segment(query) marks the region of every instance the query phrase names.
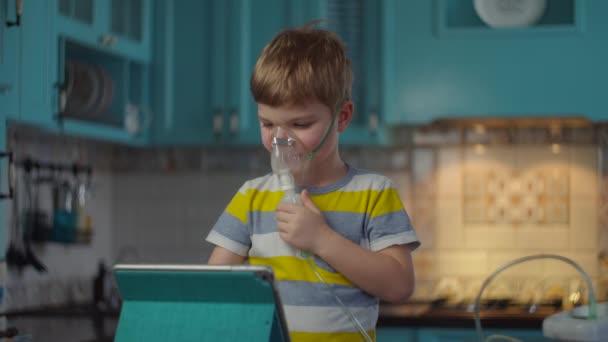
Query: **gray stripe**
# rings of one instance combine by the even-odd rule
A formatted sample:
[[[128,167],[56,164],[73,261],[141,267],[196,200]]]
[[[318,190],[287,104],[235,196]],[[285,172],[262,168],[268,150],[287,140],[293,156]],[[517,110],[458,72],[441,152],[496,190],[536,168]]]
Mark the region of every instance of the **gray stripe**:
[[[323,214],[328,224],[335,229],[337,227],[339,233],[358,245],[364,236],[364,228],[368,222],[368,215],[364,214],[345,212],[325,211]],[[253,234],[264,234],[277,232],[275,212],[268,212],[254,211],[250,213],[253,230]]]
[[[278,290],[280,294],[281,300],[284,305],[311,306],[339,306],[339,304],[330,291],[325,283],[311,283],[300,281],[278,281]],[[330,284],[333,291],[347,307],[366,307],[378,304],[378,300],[357,288],[342,285]]]
[[[234,241],[243,245],[249,246],[251,245],[251,241],[247,226],[243,224],[240,220],[228,212],[224,211],[218,219],[213,229],[222,235]]]
[[[382,239],[384,236],[397,234],[406,231],[414,231],[410,220],[405,210],[399,210],[401,211],[392,212],[377,216],[371,219],[368,227],[370,244],[376,240]]]

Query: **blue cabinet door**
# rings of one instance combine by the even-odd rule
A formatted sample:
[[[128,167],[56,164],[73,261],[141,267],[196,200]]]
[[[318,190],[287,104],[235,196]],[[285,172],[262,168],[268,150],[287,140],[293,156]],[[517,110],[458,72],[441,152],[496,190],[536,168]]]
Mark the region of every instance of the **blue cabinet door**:
[[[249,89],[249,79],[255,63],[263,47],[280,30],[288,26],[292,17],[289,13],[292,9],[290,1],[274,0],[253,1],[249,0],[182,0],[178,1],[167,1],[157,8],[156,17],[160,27],[159,44],[155,48],[155,65],[153,70],[154,88],[156,92],[154,103],[155,120],[152,140],[154,144],[182,144],[245,145],[259,143],[259,125],[257,119],[257,109]]]
[[[431,342],[467,342],[465,341],[475,342],[479,341],[476,331],[473,329],[441,328],[422,328],[417,329],[418,341]],[[519,329],[484,329],[483,331],[485,338],[495,335],[507,336],[513,338],[523,341],[530,342],[547,342],[552,340],[544,337],[541,330]]]
[[[7,224],[8,220],[6,218],[5,213],[7,212],[9,200],[6,196],[9,195],[9,178],[7,175],[8,168],[7,157],[0,160],[0,183],[0,194],[3,198],[0,198],[0,262],[4,262],[7,244],[5,240],[9,235],[7,233],[8,229]],[[6,122],[7,118],[4,114],[0,112],[0,153],[6,152]],[[0,287],[4,287],[4,278],[0,283]],[[0,302],[1,304],[2,297],[0,292]]]
[[[214,89],[224,86],[214,76],[214,72],[223,66],[217,65],[211,67],[212,56],[218,52],[218,47],[211,44],[211,36],[220,34],[224,31],[219,27],[215,27],[212,23],[214,0],[169,0],[156,2],[154,17],[157,32],[152,71],[153,90],[152,109],[153,115],[151,143],[157,145],[180,145],[211,144],[219,133],[214,134],[214,114],[210,105],[210,94]]]
[[[234,25],[230,26],[228,40],[230,44],[230,64],[226,69],[225,77],[227,82],[227,92],[225,97],[227,101],[224,105],[228,130],[224,132],[227,143],[240,145],[249,144],[260,144],[260,138],[259,123],[257,117],[257,105],[254,101],[250,91],[249,82],[256,61],[265,45],[281,30],[291,25],[290,18],[284,14],[290,10],[291,5],[288,1],[276,0],[250,1],[233,0],[231,11],[236,14]]]
[[[111,77],[120,74],[120,78],[114,78],[114,99],[123,101],[113,108],[113,114],[122,115],[124,102],[134,100],[138,105],[147,101],[146,94],[147,85],[146,78],[147,72],[142,64],[84,45],[78,46],[58,32],[56,16],[54,9],[57,5],[57,1],[23,1],[23,14],[17,37],[17,53],[14,69],[17,76],[15,86],[18,101],[15,107],[13,96],[10,108],[17,108],[16,114],[11,114],[9,118],[19,122],[38,126],[51,132],[71,134],[139,145],[147,140],[144,135],[133,136],[124,130],[122,117],[116,117],[117,125],[111,126],[102,122],[107,116],[96,121],[77,121],[62,116],[61,94],[66,82],[65,66],[66,60],[74,56],[74,51],[78,51],[78,55],[88,62],[94,63],[103,59],[112,61],[113,73]]]
[[[21,27],[13,24],[10,26],[6,23],[14,23],[16,20],[16,10],[13,1],[5,0],[0,0],[0,110],[5,119],[17,117],[19,112],[19,98],[18,69],[20,52],[19,37]]]
[[[388,327],[382,327],[377,329],[377,342],[414,342],[418,341],[417,338],[416,328]]]
[[[146,63],[151,60],[151,40],[153,0],[53,0],[57,23],[57,32],[61,35],[103,50],[114,53]]]
[[[54,23],[52,13],[52,1],[23,1],[20,42],[21,48],[19,72],[20,111],[19,121],[30,124],[35,124],[47,128],[53,128],[57,126],[56,116],[59,110],[58,97],[59,92],[58,85],[58,40],[54,34]]]
[[[567,1],[550,1],[546,14],[549,19],[532,27],[512,29],[491,29],[476,18],[470,1],[439,0],[435,1],[418,0],[414,1],[385,0],[384,41],[385,84],[383,88],[388,122],[396,124],[426,123],[436,118],[457,117],[488,117],[584,115],[592,119],[605,120],[604,91],[608,85],[608,69],[605,65],[608,55],[608,23],[603,18],[608,9],[608,3],[573,0]],[[553,17],[553,8],[560,4],[568,5],[556,9],[567,11]],[[459,6],[469,6],[468,11]]]
[[[347,130],[342,133],[341,142],[345,144],[360,145],[373,145],[386,142],[386,137],[383,117],[385,112],[382,94],[382,62],[383,48],[381,32],[383,2],[371,0],[328,0],[307,2],[309,10],[303,10],[304,13],[317,13],[304,20],[301,16],[297,17],[303,24],[313,19],[328,19],[319,23],[319,25],[337,33],[346,46],[348,55],[352,63],[353,77],[352,99],[355,109],[353,119]]]

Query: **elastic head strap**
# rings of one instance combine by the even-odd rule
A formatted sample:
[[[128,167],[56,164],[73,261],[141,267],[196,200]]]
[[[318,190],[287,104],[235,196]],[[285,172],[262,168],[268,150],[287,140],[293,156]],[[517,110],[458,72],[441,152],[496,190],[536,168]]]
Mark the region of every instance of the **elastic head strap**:
[[[333,127],[336,120],[337,115],[339,112],[342,106],[342,100],[340,100],[334,111],[331,122],[330,126],[328,128],[319,144],[306,156],[307,160],[310,160],[317,151],[322,147],[331,131]]]

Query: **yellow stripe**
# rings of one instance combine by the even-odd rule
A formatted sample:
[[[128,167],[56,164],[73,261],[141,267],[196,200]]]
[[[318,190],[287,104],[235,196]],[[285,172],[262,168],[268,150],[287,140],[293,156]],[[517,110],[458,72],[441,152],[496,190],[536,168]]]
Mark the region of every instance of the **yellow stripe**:
[[[324,333],[296,332],[290,332],[290,335],[292,342],[343,342],[362,341],[363,339],[359,332]],[[376,334],[375,330],[370,330],[372,331],[367,331],[368,334],[373,341],[376,341]]]
[[[248,195],[238,192],[233,198],[226,208],[226,212],[227,212],[238,219],[244,224],[248,223],[249,204]]]
[[[369,190],[345,192],[339,191],[318,195],[312,195],[311,197],[319,209],[323,211],[327,210],[357,213],[368,213],[373,217],[403,209],[403,205],[395,189],[389,188],[380,191],[376,190]],[[369,204],[376,204],[372,207],[368,207]]]
[[[261,211],[266,212],[275,211],[280,201],[284,195],[284,191],[260,191],[253,189],[249,189],[247,192],[250,197],[251,195],[252,201],[251,205],[253,211]]]
[[[328,210],[341,212],[362,213],[369,213],[371,218],[392,212],[403,210],[403,205],[395,189],[389,188],[380,191],[376,190],[350,191],[337,191],[326,194],[315,195],[311,195],[312,200],[320,210],[324,211]],[[245,193],[240,192],[236,194],[228,206],[226,211],[240,220],[246,225],[248,221],[247,215],[249,211],[255,211],[270,212],[275,210],[280,201],[283,196],[283,191],[259,191],[255,189],[247,189]],[[369,204],[374,204],[374,207],[368,207]]]
[[[248,224],[248,213],[251,211],[274,211],[279,203],[284,194],[283,191],[260,191],[253,189],[248,189],[244,192],[238,192],[233,198],[225,210],[245,224]]]
[[[273,269],[276,279],[281,280],[316,282],[320,282],[320,281],[310,267],[310,266],[306,260],[295,257],[285,256],[280,257],[262,258],[249,257],[249,263],[253,265],[264,265],[269,266]],[[336,284],[350,286],[354,286],[354,284],[341,274],[327,271],[327,270],[315,266],[315,270],[320,274],[324,281],[330,284]]]

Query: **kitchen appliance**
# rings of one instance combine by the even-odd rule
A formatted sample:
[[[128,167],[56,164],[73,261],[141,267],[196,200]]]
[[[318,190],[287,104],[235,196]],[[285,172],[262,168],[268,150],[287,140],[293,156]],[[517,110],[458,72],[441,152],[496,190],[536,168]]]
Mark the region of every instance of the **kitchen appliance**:
[[[608,303],[597,304],[594,290],[589,276],[580,265],[568,258],[559,255],[549,254],[537,254],[516,259],[500,267],[486,278],[479,291],[475,301],[474,310],[475,325],[477,332],[479,341],[493,340],[494,338],[503,339],[511,341],[520,341],[512,337],[499,335],[491,335],[486,339],[481,327],[480,316],[480,308],[481,298],[484,290],[493,279],[500,273],[506,269],[518,264],[532,260],[541,259],[552,259],[562,261],[569,264],[579,271],[583,277],[588,289],[588,305],[550,316],[543,321],[543,334],[547,337],[556,339],[560,341],[575,341],[596,342],[605,341],[605,337],[608,336]]]
[[[581,306],[574,309],[556,314],[546,318],[543,322],[543,332],[545,336],[556,339],[560,341],[606,341],[608,338],[608,303],[604,302],[596,305],[595,319],[587,319],[590,315],[590,305]]]

